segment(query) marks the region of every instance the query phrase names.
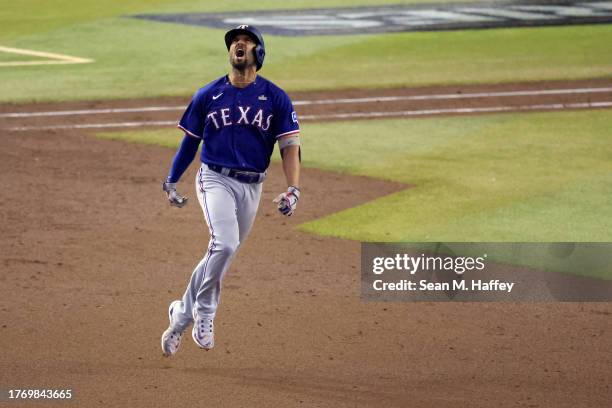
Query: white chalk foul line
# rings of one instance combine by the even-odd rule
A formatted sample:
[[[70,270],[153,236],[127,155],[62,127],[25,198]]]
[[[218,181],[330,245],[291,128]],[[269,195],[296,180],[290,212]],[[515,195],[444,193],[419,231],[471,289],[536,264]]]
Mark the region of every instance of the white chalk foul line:
[[[612,101],[606,101],[602,102],[573,103],[565,104],[545,104],[514,106],[498,106],[492,107],[470,108],[429,109],[417,110],[392,111],[376,112],[365,112],[311,115],[305,115],[300,118],[304,120],[344,119],[367,118],[396,117],[411,116],[409,117],[455,114],[465,114],[527,111],[602,108],[612,107]],[[91,124],[63,125],[37,126],[29,126],[6,128],[6,130],[13,131],[20,131],[78,129],[115,128],[161,126],[177,126],[177,121],[141,121],[139,122],[126,122]]]
[[[445,94],[398,96],[385,96],[362,98],[348,98],[316,100],[298,100],[294,102],[294,106],[365,103],[380,102],[406,101],[411,100],[445,100],[475,98],[486,98],[528,96],[599,93],[612,92],[612,87],[602,87],[600,88],[585,88],[563,89],[539,90],[528,90],[506,91],[479,93]],[[148,107],[94,109],[36,112],[26,112],[4,113],[0,114],[0,118],[16,118],[31,117],[54,116],[68,116],[98,114],[129,113],[140,112],[173,111],[181,111],[185,109],[185,106],[150,106]]]
[[[177,121],[139,121],[137,122],[121,122],[111,123],[87,124],[65,125],[28,126],[7,128],[10,131],[21,131],[44,130],[53,130],[76,129],[88,129],[111,128],[139,127],[154,126],[177,126]]]
[[[102,114],[125,113],[148,112],[173,111],[184,110],[187,106],[152,106],[150,107],[122,108],[110,108],[102,109],[80,110],[52,111],[45,112],[11,113],[0,114],[0,118],[12,118],[35,117],[69,116],[85,115],[92,114]]]
[[[350,98],[307,101],[296,101],[293,105],[310,105],[333,104],[357,103],[387,102],[413,100],[448,100],[457,99],[480,98],[508,97],[523,96],[562,95],[563,94],[578,94],[599,93],[612,92],[612,87],[605,87],[603,88],[586,88],[564,89],[540,90],[496,91],[498,92],[464,93],[444,94],[422,95],[392,96],[360,98]]]
[[[0,52],[4,52],[22,55],[40,57],[50,59],[52,61],[16,61],[0,62],[0,66],[18,66],[39,65],[62,64],[76,64],[93,62],[94,60],[61,54],[50,53],[23,49],[0,46]]]
[[[538,110],[555,110],[576,109],[599,108],[612,107],[612,101],[604,102],[571,103],[567,104],[546,104],[513,106],[502,106],[474,108],[459,108],[437,109],[412,110],[398,111],[372,112],[344,113],[320,115],[306,115],[300,117],[305,120],[337,119],[366,118],[412,116],[442,115],[449,114],[467,114],[482,113],[505,112],[531,111]]]

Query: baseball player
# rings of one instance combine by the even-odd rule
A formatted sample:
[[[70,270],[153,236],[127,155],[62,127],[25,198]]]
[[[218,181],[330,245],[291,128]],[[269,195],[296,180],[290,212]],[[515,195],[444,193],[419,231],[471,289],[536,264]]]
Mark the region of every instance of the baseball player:
[[[214,345],[214,320],[220,297],[222,280],[241,243],[245,240],[253,223],[259,204],[263,183],[274,147],[278,143],[288,188],[274,200],[280,213],[286,216],[294,214],[299,197],[300,145],[298,120],[290,98],[282,89],[257,74],[264,62],[265,48],[263,37],[254,26],[240,25],[224,34],[231,67],[229,74],[211,82],[197,91],[177,126],[186,133],[173,159],[167,180],[162,185],[171,206],[183,207],[188,200],[177,192],[177,183],[194,158],[201,141],[201,165],[195,181],[197,194],[211,237],[206,254],[194,269],[182,299],[171,302],[169,309],[169,326],[161,336],[162,353],[167,357],[174,355],[179,348],[183,332],[193,323],[192,338],[199,347],[209,351]]]

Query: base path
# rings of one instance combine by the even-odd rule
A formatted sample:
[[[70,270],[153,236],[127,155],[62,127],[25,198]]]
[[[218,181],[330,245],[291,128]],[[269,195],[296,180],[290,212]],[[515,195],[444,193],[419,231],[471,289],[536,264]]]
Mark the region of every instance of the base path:
[[[284,187],[281,168],[273,164],[251,237],[245,242],[226,278],[216,325],[216,348],[209,352],[200,351],[187,334],[180,352],[171,359],[162,358],[159,337],[167,325],[167,303],[180,297],[192,269],[206,251],[209,236],[192,188],[195,166],[184,176],[183,189],[193,200],[185,209],[169,208],[160,186],[174,153],[172,149],[96,139],[79,130],[49,131],[44,138],[36,131],[1,132],[0,167],[4,185],[0,192],[0,348],[0,388],[73,389],[75,402],[52,406],[119,407],[189,406],[230,407],[605,407],[612,398],[612,332],[610,303],[519,304],[503,303],[365,303],[360,300],[360,243],[296,232],[296,225],[404,189],[404,185],[307,169],[303,171],[303,198],[294,218],[279,217],[271,201]],[[140,106],[143,100],[111,103],[37,106],[42,110]],[[33,105],[5,107],[4,112],[33,109]],[[76,116],[62,119],[68,125]]]
[[[413,88],[357,90],[326,92],[300,92],[291,94],[300,121],[355,120],[401,117],[418,117],[515,112],[548,111],[612,108],[612,79],[582,81],[565,81],[487,85],[466,85]],[[189,101],[189,97],[85,102],[55,103],[17,105],[7,104],[0,105],[0,129],[4,131],[37,131],[44,130],[133,128],[150,127],[166,127],[175,125]]]

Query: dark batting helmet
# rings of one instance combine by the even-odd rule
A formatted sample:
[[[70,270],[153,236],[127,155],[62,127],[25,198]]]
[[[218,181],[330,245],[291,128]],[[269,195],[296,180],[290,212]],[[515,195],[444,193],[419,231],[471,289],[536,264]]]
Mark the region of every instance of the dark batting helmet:
[[[251,37],[256,44],[254,51],[255,58],[258,71],[262,66],[264,61],[265,55],[265,47],[263,37],[257,28],[253,26],[247,25],[240,25],[235,28],[228,31],[225,35],[225,41],[228,51],[235,36],[242,34],[245,34]]]

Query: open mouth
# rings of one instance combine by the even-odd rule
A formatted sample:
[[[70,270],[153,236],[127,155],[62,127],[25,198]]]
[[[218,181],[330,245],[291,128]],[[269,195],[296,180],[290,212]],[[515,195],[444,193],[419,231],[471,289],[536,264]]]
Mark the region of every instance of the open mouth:
[[[245,53],[244,49],[240,49],[236,50],[236,57],[244,57]]]

